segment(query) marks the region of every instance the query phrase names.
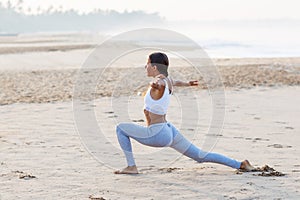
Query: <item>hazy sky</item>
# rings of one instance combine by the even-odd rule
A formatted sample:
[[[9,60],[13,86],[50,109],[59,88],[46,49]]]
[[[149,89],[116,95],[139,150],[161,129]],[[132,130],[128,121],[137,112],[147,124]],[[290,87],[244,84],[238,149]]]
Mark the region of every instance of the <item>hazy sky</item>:
[[[136,10],[142,10],[149,13],[158,12],[160,16],[164,17],[168,20],[200,20],[231,19],[278,19],[282,18],[295,19],[300,19],[300,11],[299,13],[300,4],[300,0],[183,0],[179,1],[169,0],[150,0],[152,1],[142,0],[62,0],[23,0],[23,6],[25,7],[25,11],[30,7],[33,13],[39,7],[44,11],[52,5],[56,10],[60,7],[64,10],[72,8],[81,12],[89,12],[95,9],[111,9],[123,12],[125,9],[129,11]],[[4,5],[8,0],[0,0]],[[14,3],[21,0],[10,0]]]

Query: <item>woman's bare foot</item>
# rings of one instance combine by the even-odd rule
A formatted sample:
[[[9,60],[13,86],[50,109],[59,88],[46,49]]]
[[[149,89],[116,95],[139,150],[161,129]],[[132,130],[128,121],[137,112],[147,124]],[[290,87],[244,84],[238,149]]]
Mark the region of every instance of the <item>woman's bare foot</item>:
[[[138,174],[138,171],[136,166],[135,165],[133,166],[129,166],[125,168],[122,170],[118,170],[113,173],[118,174]]]
[[[248,160],[243,160],[245,161],[242,161],[240,168],[241,171],[246,171],[247,172],[255,170],[255,169],[250,163]]]

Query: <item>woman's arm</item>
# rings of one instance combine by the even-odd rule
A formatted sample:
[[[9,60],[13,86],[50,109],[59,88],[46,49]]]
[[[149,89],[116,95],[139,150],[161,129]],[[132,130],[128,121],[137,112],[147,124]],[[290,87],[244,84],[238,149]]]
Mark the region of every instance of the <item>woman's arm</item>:
[[[182,82],[184,81],[170,79],[171,82],[173,86],[198,86],[199,84],[200,83],[196,80],[194,80],[187,82]],[[167,78],[162,74],[160,74],[156,77],[159,78]]]
[[[173,81],[172,81],[174,86],[198,86],[198,84],[199,84],[197,80],[195,80],[187,82],[179,81],[180,80],[175,80]]]

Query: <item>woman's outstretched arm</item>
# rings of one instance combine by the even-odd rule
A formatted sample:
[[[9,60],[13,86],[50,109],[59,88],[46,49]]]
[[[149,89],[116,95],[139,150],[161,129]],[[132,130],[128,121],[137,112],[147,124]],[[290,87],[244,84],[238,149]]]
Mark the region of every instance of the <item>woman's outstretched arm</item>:
[[[199,84],[197,80],[189,81],[190,82],[185,82],[177,80],[173,80],[172,83],[173,81],[173,86],[182,86],[180,87],[185,86],[198,86],[198,84]]]
[[[171,82],[173,86],[182,86],[180,87],[185,86],[198,86],[199,84],[198,80],[194,80],[186,82],[183,81],[170,79]],[[167,78],[162,74],[160,74],[156,77],[159,78]]]

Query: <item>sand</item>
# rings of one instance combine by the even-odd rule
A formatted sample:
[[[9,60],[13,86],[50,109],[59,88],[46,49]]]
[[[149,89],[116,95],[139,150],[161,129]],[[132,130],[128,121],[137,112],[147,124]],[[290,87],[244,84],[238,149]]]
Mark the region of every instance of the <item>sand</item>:
[[[115,134],[115,124],[123,119],[122,114],[112,102],[121,102],[129,108],[128,113],[130,120],[144,125],[142,109],[144,99],[136,94],[144,91],[150,79],[143,77],[143,68],[135,71],[136,83],[128,81],[125,85],[120,85],[120,74],[124,80],[131,71],[126,65],[119,68],[109,68],[101,78],[90,98],[94,99],[93,105],[86,108],[93,112],[106,142],[99,144],[97,160],[89,151],[89,144],[84,143],[83,136],[78,130],[78,121],[74,121],[73,89],[80,66],[91,49],[68,50],[63,51],[28,52],[0,55],[1,64],[0,77],[0,183],[0,199],[174,199],[299,199],[300,165],[299,159],[300,149],[299,145],[300,115],[299,58],[282,58],[214,59],[224,84],[225,104],[223,130],[217,135],[207,135],[212,115],[212,99],[204,81],[195,73],[193,68],[186,66],[179,68],[180,61],[173,61],[174,66],[171,71],[174,78],[179,76],[181,71],[185,72],[184,79],[200,78],[201,86],[193,88],[176,88],[168,114],[168,120],[181,129],[184,135],[201,148],[210,143],[214,151],[224,154],[239,160],[248,159],[256,167],[267,165],[286,175],[283,176],[260,176],[261,172],[242,173],[228,167],[210,163],[197,163],[168,148],[150,148],[133,142],[137,165],[141,173],[137,175],[114,175],[113,170],[125,167],[125,159],[119,147]],[[52,66],[53,53],[63,64]],[[43,54],[43,63],[40,59],[24,62]],[[97,140],[97,134],[91,130],[91,140]],[[64,62],[64,56],[76,58]],[[125,88],[122,93],[118,93],[118,87]],[[40,40],[49,43],[43,36]],[[188,120],[188,124],[182,124],[183,120]]]

